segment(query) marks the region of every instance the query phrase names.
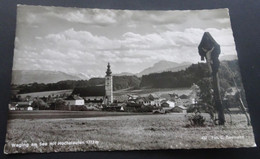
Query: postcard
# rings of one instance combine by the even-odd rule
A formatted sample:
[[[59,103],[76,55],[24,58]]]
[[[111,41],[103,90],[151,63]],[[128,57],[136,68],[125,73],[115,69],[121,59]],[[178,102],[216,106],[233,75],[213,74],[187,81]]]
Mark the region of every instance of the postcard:
[[[255,147],[255,141],[240,73],[236,49],[232,31],[228,9],[194,10],[124,10],[56,7],[46,6],[18,5],[15,44],[12,74],[11,97],[9,105],[8,124],[4,152],[8,154],[19,153],[32,153],[87,151],[140,150],[226,148]]]

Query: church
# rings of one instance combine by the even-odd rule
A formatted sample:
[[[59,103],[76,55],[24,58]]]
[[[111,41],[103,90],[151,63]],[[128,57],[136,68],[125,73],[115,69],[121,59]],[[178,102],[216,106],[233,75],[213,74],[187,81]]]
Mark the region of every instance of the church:
[[[110,104],[113,103],[113,82],[112,73],[110,68],[110,64],[108,62],[107,69],[105,79],[105,97],[107,101],[106,103]]]
[[[113,79],[112,72],[110,67],[110,63],[108,63],[107,68],[104,85],[91,86],[87,87],[82,87],[76,88],[74,89],[72,94],[78,95],[78,96],[82,97],[85,101],[85,103],[93,103],[104,104],[109,105],[113,103]]]

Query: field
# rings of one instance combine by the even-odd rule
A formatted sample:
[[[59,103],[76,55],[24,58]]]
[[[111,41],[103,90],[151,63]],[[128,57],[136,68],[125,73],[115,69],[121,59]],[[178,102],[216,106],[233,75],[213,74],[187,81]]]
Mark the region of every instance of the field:
[[[32,98],[37,97],[45,97],[43,96],[48,97],[49,95],[53,96],[60,95],[65,93],[66,94],[71,94],[72,92],[72,90],[60,90],[56,91],[52,91],[36,92],[30,93],[18,94],[23,98],[25,98],[27,96],[31,96]]]
[[[215,148],[238,147],[250,147],[254,146],[254,138],[251,126],[247,126],[245,116],[237,114],[232,116],[233,124],[228,123],[224,126],[212,126],[206,114],[202,114],[208,119],[205,127],[185,127],[189,123],[184,114],[162,114],[160,115],[142,115],[120,116],[109,116],[103,117],[81,118],[53,119],[17,119],[9,120],[6,139],[5,153],[45,152],[74,151],[91,151],[114,150],[131,150],[154,149],[170,149],[193,148]],[[226,120],[229,120],[228,115]]]
[[[173,93],[175,93],[179,95],[186,94],[186,95],[190,93],[191,90],[188,88],[170,89],[171,88],[159,89],[153,88],[147,89],[149,88],[145,88],[141,89],[136,89],[132,90],[130,89],[125,89],[114,91],[114,95],[115,97],[118,96],[129,94],[144,96],[148,95],[152,93],[159,95]],[[53,96],[60,95],[65,93],[66,94],[71,94],[72,92],[72,90],[60,90],[56,91],[52,91],[36,92],[30,93],[18,94],[23,98],[27,97],[25,96],[30,96],[34,98],[35,97],[46,97],[50,95]]]
[[[136,89],[132,90],[127,89],[119,90],[114,92],[114,96],[118,96],[128,94],[138,95],[142,96],[146,96],[152,93],[155,94],[159,95],[159,96],[164,94],[168,94],[171,93],[169,94],[175,93],[179,95],[185,94],[187,95],[191,92],[190,88],[180,88],[176,89],[172,88],[165,88],[161,89],[157,88],[158,89],[154,88],[144,88],[140,89]]]
[[[74,118],[89,118],[96,117],[115,116],[121,116],[134,115],[138,115],[153,114],[151,113],[140,113],[122,112],[117,112],[99,111],[71,111],[53,110],[36,110],[32,111],[10,111],[8,114],[8,119],[55,119]]]
[[[118,90],[113,92],[114,98],[115,99],[120,101],[127,100],[128,96],[126,95],[135,95],[144,97],[149,95],[150,94],[154,94],[161,97],[161,98],[165,98],[166,97],[170,95],[168,94],[172,94],[174,93],[179,95],[180,96],[184,94],[186,95],[190,95],[188,94],[191,93],[191,89],[189,88],[180,88],[176,89],[172,88],[165,88],[161,89],[157,88],[144,88],[140,89],[126,89]]]

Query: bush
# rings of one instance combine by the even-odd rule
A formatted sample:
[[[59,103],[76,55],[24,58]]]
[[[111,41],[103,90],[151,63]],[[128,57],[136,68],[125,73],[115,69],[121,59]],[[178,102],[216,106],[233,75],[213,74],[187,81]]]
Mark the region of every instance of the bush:
[[[190,106],[189,108],[188,106],[187,113],[193,113],[197,110],[196,109],[194,106]]]
[[[143,106],[145,105],[141,106],[141,110],[140,108],[139,112],[151,112],[155,109],[157,109],[153,106],[149,105],[150,106]]]
[[[197,113],[193,115],[188,117],[188,122],[189,120],[190,124],[186,126],[205,126],[205,118],[199,113]]]

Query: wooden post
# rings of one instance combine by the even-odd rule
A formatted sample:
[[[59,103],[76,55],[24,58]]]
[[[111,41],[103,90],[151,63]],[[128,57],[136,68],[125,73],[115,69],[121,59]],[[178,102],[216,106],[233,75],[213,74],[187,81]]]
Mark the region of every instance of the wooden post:
[[[221,98],[220,93],[220,88],[219,83],[218,72],[212,72],[213,80],[213,85],[214,95],[214,99],[218,114],[219,125],[224,125],[225,123],[224,109]]]
[[[223,125],[225,124],[224,107],[223,107],[221,98],[220,94],[220,90],[218,74],[219,65],[220,63],[218,58],[220,53],[220,47],[219,45],[208,32],[205,32],[200,43],[198,48],[200,56],[202,61],[203,61],[205,57],[211,74],[213,79],[213,85],[214,95],[215,107],[218,113],[218,118],[219,122],[218,123],[219,125]]]

